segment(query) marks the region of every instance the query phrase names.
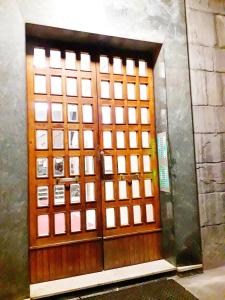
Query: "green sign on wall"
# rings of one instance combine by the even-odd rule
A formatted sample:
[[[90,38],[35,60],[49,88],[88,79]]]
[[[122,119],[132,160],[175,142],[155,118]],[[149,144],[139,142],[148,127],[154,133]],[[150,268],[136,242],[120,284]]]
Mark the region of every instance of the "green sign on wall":
[[[167,136],[166,132],[162,132],[157,134],[157,138],[158,154],[159,171],[160,187],[160,191],[169,192],[170,192],[169,172],[168,167],[168,153],[167,140]]]

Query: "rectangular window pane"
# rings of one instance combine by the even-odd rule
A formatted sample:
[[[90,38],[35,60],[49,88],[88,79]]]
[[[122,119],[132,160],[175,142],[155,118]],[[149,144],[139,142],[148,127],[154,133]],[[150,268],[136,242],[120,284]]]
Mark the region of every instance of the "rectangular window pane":
[[[75,203],[80,203],[80,184],[78,183],[74,183],[76,184],[70,184],[70,203],[74,204]]]
[[[129,75],[135,75],[135,64],[134,60],[130,59],[127,59],[126,62],[126,74]]]
[[[114,57],[113,60],[113,73],[116,74],[122,74],[122,59],[117,57]]]
[[[125,180],[121,180],[120,182],[119,180],[119,198],[120,200],[129,198],[127,197],[127,193],[126,182]]]
[[[137,148],[137,134],[134,130],[134,132],[132,131],[130,132],[129,133],[129,140],[130,148]]]
[[[93,182],[87,182],[89,183],[85,183],[85,196],[86,202],[91,202],[95,201],[95,183]]]
[[[151,204],[146,204],[146,221],[149,222],[154,222],[154,216],[153,205]]]
[[[36,130],[36,149],[42,149],[40,150],[48,149],[48,131],[46,130]]]
[[[96,229],[96,213],[95,209],[89,209],[91,210],[87,210],[86,213],[86,228],[87,230],[91,230]]]
[[[42,68],[46,67],[46,60],[45,49],[39,48],[34,48],[33,65],[37,68]]]
[[[148,197],[152,196],[152,188],[151,179],[145,179],[144,182],[145,196],[146,197]]]
[[[147,85],[145,84],[140,84],[140,99],[143,100],[147,100]]]
[[[103,106],[102,109],[102,123],[105,124],[111,124],[111,107],[109,106]]]
[[[120,207],[120,225],[123,226],[129,225],[129,220],[128,211],[128,207],[124,206],[126,207]]]
[[[75,70],[76,68],[76,53],[70,51],[66,51],[65,54],[65,65],[66,69],[68,69]]]
[[[61,68],[61,52],[58,50],[50,50],[50,67],[55,68]]]
[[[92,105],[84,105],[82,106],[83,112],[83,123],[91,123],[93,122],[93,118]]]
[[[141,108],[141,123],[144,124],[149,124],[149,109],[147,108]]]
[[[68,122],[78,122],[78,105],[74,104],[68,104]]]
[[[52,103],[51,107],[52,113],[52,121],[55,122],[62,122],[63,120],[63,108],[62,103]]]
[[[103,131],[103,148],[108,149],[112,148],[112,132],[110,131]]]
[[[48,104],[44,102],[35,102],[35,121],[44,122],[46,122],[48,117],[47,115],[48,111]]]
[[[54,224],[55,234],[64,234],[66,232],[65,223],[65,213],[56,213],[54,216]]]
[[[38,94],[46,94],[46,76],[44,75],[35,75],[34,80],[34,92]]]
[[[114,98],[117,99],[122,99],[123,97],[123,86],[122,82],[114,82]]]
[[[141,60],[139,60],[139,75],[142,76],[146,76],[147,72],[146,74],[147,64],[145,61]]]
[[[142,223],[141,218],[141,209],[140,205],[137,205],[133,206],[133,212],[134,220],[134,224],[138,224]]]
[[[63,177],[64,175],[64,158],[62,157],[55,157],[57,158],[53,158],[53,173],[55,177]]]
[[[110,98],[110,82],[108,81],[101,81],[101,98]]]
[[[100,56],[100,72],[103,73],[108,73],[109,71],[109,58],[105,56]]]
[[[71,232],[77,232],[81,231],[81,215],[80,211],[73,211],[70,213],[71,221]]]
[[[67,77],[66,80],[66,92],[67,96],[77,96],[77,80],[78,79],[74,78]]]
[[[116,124],[124,124],[124,108],[122,107],[115,107],[115,114]]]
[[[142,132],[142,147],[145,148],[149,148],[150,146],[149,136],[149,132]]]
[[[54,185],[54,204],[57,205],[65,204],[65,189],[64,185]]]
[[[151,172],[151,163],[150,156],[148,155],[143,155],[143,168],[144,172]]]
[[[68,131],[69,145],[69,149],[78,149],[79,147],[79,131],[77,130],[70,130]]]
[[[115,227],[115,209],[113,208],[106,208],[106,226],[107,228],[111,228]]]
[[[51,94],[56,95],[62,95],[62,81],[61,76],[51,76]]]
[[[106,155],[105,157],[104,155],[104,173],[107,174],[113,174],[113,169],[112,156],[110,156]]]
[[[70,176],[74,176],[79,175],[80,171],[79,173],[79,157],[77,156],[73,156],[75,157],[69,157],[70,174]]]
[[[130,158],[130,165],[131,173],[135,173],[139,172],[138,163],[138,156],[136,155],[131,155]]]
[[[114,188],[113,181],[106,181],[105,184],[105,200],[107,201],[114,200]]]
[[[82,79],[82,97],[91,97],[92,95],[91,84],[91,80],[89,79]]]
[[[129,107],[128,110],[128,123],[131,124],[135,124],[137,123],[136,114],[136,108],[134,107]]]
[[[127,86],[127,96],[129,100],[135,100],[136,98],[135,87],[135,83],[128,83]]]
[[[47,215],[39,215],[37,220],[38,226],[37,232],[38,230],[38,236],[41,237],[48,236],[49,234],[49,216]]]
[[[123,131],[120,131],[116,132],[116,134],[117,148],[120,149],[125,148],[125,133]]]
[[[62,130],[53,130],[52,133],[53,149],[64,149],[64,131]]]
[[[84,71],[90,71],[91,69],[91,62],[90,55],[87,53],[81,53],[81,61],[80,66],[81,64],[81,70]]]
[[[37,158],[36,165],[37,171],[36,169],[37,173],[37,178],[44,178],[48,177],[48,158],[40,157],[41,158]]]
[[[118,156],[117,159],[118,173],[126,173],[126,161],[125,156]]]
[[[94,148],[93,132],[92,130],[86,130],[83,132],[84,138],[84,148],[86,149],[90,149]]]
[[[139,180],[132,180],[132,198],[140,198],[140,191]]]
[[[88,175],[93,175],[94,173],[94,160],[93,156],[85,156],[85,174]]]
[[[48,186],[38,186],[37,189],[37,203],[38,207],[44,207],[48,206],[49,202],[49,191]]]

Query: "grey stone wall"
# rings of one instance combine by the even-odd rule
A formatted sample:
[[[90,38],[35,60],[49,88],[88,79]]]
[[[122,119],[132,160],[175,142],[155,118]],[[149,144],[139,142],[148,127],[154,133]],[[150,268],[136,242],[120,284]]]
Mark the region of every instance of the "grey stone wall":
[[[200,219],[202,241],[204,269],[219,266],[225,263],[225,0],[212,0],[206,1],[186,0],[187,25],[188,31],[191,87],[192,96],[194,128],[198,189],[199,197]]]

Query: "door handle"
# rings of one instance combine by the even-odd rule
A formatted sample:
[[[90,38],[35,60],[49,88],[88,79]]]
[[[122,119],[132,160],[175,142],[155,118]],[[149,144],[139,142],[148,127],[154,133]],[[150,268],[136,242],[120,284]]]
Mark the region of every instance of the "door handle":
[[[77,176],[73,177],[68,177],[60,178],[56,178],[56,184],[65,183],[73,182],[77,182],[79,181],[79,177]]]
[[[100,158],[101,172],[102,176],[104,176],[105,169],[104,160],[104,152],[102,149],[100,152]]]

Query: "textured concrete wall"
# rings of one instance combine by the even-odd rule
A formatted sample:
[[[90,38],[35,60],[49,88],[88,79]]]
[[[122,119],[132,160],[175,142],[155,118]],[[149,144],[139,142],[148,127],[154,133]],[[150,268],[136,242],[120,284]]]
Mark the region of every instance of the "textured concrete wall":
[[[196,155],[196,162],[198,185],[201,229],[204,267],[209,268],[219,266],[225,263],[225,159],[225,2],[221,0],[202,1],[186,0],[187,12],[187,18],[189,49],[191,84],[193,106],[194,128]]]

